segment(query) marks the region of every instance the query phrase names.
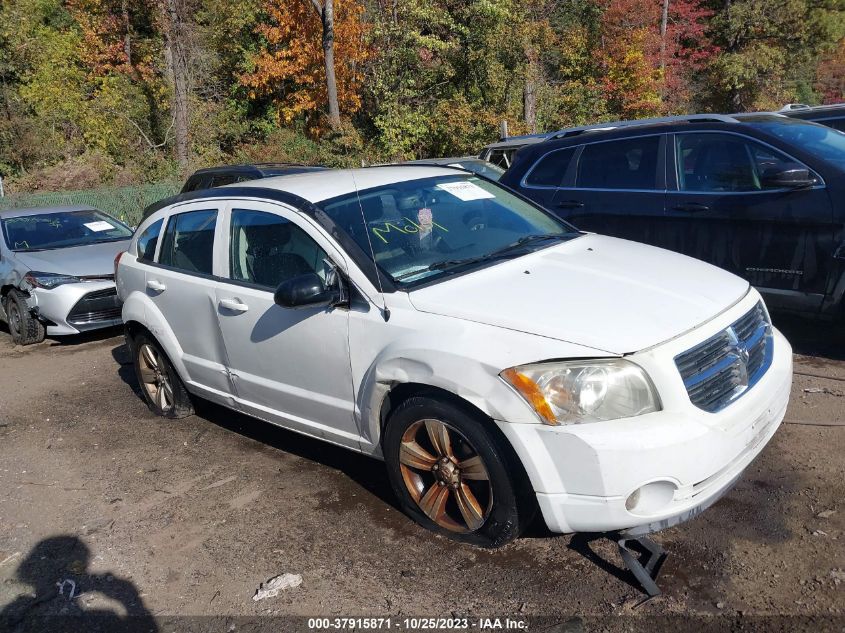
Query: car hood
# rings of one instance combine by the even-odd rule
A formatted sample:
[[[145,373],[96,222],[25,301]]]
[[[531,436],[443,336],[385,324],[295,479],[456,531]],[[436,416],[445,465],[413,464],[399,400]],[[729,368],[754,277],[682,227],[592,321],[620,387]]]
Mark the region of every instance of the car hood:
[[[625,354],[645,349],[678,336],[711,319],[739,301],[749,291],[749,284],[741,278],[701,261],[658,248],[606,236],[585,235],[576,239],[410,292],[409,297],[414,307],[420,311],[459,318],[565,341],[614,354]]]
[[[13,253],[13,257],[18,263],[17,268],[24,268],[35,271],[65,274],[76,276],[109,276],[114,274],[114,259],[118,252],[127,250],[129,244],[129,240],[113,242],[108,242],[81,246],[29,252],[21,252]]]

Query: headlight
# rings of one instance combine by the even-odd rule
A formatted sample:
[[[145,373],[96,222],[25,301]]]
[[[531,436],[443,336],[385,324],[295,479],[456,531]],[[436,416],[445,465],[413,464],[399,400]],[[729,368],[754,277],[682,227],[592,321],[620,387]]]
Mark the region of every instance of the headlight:
[[[33,271],[25,275],[24,279],[33,287],[40,288],[51,289],[64,284],[81,282],[82,280],[74,276],[61,274]]]
[[[553,425],[601,421],[636,416],[660,410],[659,399],[649,377],[640,367],[628,361],[619,359],[609,359],[535,364],[506,369],[499,375],[522,396],[546,424]]]

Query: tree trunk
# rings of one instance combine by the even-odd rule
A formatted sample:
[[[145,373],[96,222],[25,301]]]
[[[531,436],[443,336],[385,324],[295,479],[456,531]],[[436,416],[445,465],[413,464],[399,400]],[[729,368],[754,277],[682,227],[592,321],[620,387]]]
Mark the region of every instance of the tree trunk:
[[[665,70],[666,62],[666,54],[667,44],[666,39],[667,35],[668,17],[669,4],[670,0],[663,0],[662,13],[660,31],[660,62],[661,70]]]
[[[530,47],[526,49],[526,55],[527,61],[525,73],[525,79],[523,91],[523,110],[524,120],[529,132],[533,134],[537,132],[536,112],[537,100],[537,86],[539,82],[539,63],[537,51]]]
[[[128,66],[132,68],[131,27],[131,23],[128,5],[128,0],[121,0],[121,12],[124,28],[124,50],[126,57]]]
[[[326,0],[322,9],[322,43],[324,54],[328,107],[328,117],[330,126],[335,130],[339,128],[341,123],[338,100],[334,58],[334,23],[333,0]]]
[[[165,41],[165,54],[172,85],[172,96],[171,103],[174,129],[176,158],[182,168],[186,167],[188,162],[189,136],[189,129],[188,102],[189,94],[185,34],[182,24],[179,0],[166,0],[167,26]]]

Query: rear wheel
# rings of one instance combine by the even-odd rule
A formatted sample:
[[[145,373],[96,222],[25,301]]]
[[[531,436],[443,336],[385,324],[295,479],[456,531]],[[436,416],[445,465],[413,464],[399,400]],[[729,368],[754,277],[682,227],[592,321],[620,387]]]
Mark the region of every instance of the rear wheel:
[[[151,338],[144,334],[138,334],[132,342],[134,367],[143,398],[151,410],[159,416],[176,419],[192,415],[194,411],[189,395],[183,383],[160,346]]]
[[[425,527],[456,540],[486,547],[498,547],[518,537],[532,519],[536,505],[530,487],[526,485],[520,468],[493,433],[485,428],[489,421],[479,419],[453,404],[427,397],[414,397],[401,404],[391,416],[384,434],[384,452],[391,484],[405,513]]]
[[[11,290],[5,300],[5,309],[7,316],[10,333],[14,343],[20,345],[29,345],[42,342],[45,338],[46,332],[44,325],[33,316],[26,303],[26,295],[16,290]]]

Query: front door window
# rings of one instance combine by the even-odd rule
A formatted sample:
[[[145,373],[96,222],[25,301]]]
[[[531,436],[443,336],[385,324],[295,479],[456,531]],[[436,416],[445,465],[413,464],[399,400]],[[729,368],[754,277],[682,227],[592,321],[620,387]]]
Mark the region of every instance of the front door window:
[[[231,216],[230,243],[230,277],[235,280],[274,290],[282,282],[304,274],[315,273],[325,282],[329,269],[328,256],[304,230],[281,216],[260,211],[233,209]]]

